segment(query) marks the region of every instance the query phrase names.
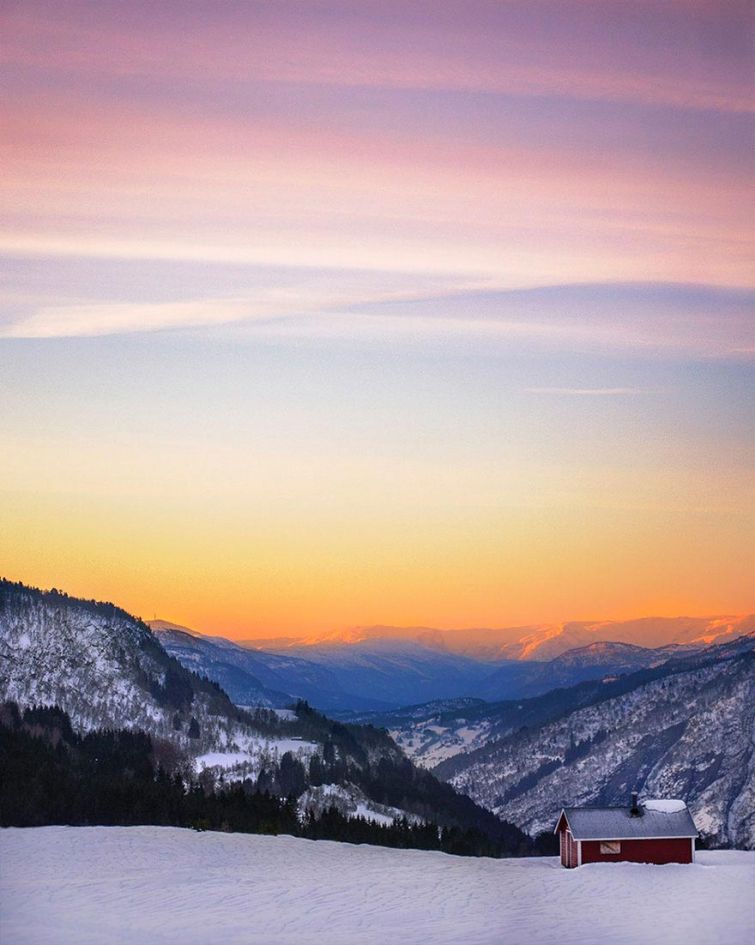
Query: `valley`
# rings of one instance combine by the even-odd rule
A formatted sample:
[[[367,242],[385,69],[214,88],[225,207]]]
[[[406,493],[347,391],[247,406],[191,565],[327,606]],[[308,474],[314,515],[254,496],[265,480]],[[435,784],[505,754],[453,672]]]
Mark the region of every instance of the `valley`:
[[[386,732],[375,727],[337,722],[312,709],[305,701],[293,702],[284,710],[255,705],[245,709],[235,705],[215,681],[191,671],[166,652],[148,627],[114,605],[74,599],[58,591],[45,592],[6,581],[0,583],[0,703],[7,703],[0,719],[4,768],[17,772],[4,783],[4,824],[32,825],[58,815],[43,774],[54,763],[61,764],[60,777],[69,779],[72,798],[86,789],[88,768],[80,766],[81,736],[106,739],[112,756],[115,781],[134,770],[128,755],[119,750],[118,730],[145,733],[150,747],[140,748],[139,763],[144,790],[161,771],[177,779],[175,797],[166,786],[153,807],[158,821],[184,825],[197,816],[218,828],[227,818],[213,798],[228,791],[240,791],[235,823],[258,822],[255,801],[265,794],[295,803],[309,791],[323,787],[336,795],[332,806],[343,813],[329,828],[334,834],[353,833],[376,841],[395,842],[395,838],[379,828],[385,824],[387,807],[397,812],[388,820],[407,818],[436,825],[435,841],[450,846],[501,853],[528,852],[532,845],[525,835],[407,759]],[[285,808],[273,812],[275,824],[296,828]],[[118,807],[107,816],[133,823],[127,808]],[[196,786],[208,794],[208,800],[196,810]],[[302,818],[310,806],[324,808],[304,801],[299,812]],[[66,748],[61,759],[51,753]],[[53,707],[45,714],[38,711],[41,706]],[[138,784],[129,789],[138,796]],[[99,809],[94,797],[91,810]]]
[[[345,819],[364,817],[377,825],[405,818],[483,831],[512,852],[526,852],[527,843],[543,843],[562,804],[624,804],[631,788],[655,796],[685,796],[707,844],[755,848],[755,759],[752,736],[755,704],[754,633],[731,634],[749,626],[748,619],[715,623],[712,643],[699,639],[700,622],[685,621],[687,640],[651,648],[632,643],[601,641],[567,650],[548,660],[486,660],[437,648],[437,641],[374,636],[349,642],[314,643],[267,652],[158,621],[152,629],[114,606],[5,583],[0,587],[0,696],[21,706],[54,705],[66,713],[75,732],[120,727],[147,731],[160,753],[188,779],[201,778],[206,787],[241,785],[248,791],[295,792],[300,812],[338,810]]]

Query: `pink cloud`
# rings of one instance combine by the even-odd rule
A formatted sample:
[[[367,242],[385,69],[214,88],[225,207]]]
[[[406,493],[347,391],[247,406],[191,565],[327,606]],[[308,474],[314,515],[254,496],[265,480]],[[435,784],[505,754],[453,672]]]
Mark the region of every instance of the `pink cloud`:
[[[26,4],[6,14],[5,60],[10,63],[91,74],[196,78],[249,82],[276,81],[406,89],[471,90],[518,96],[550,96],[618,102],[751,112],[754,107],[749,87],[749,54],[738,33],[749,30],[749,16],[745,4],[663,3],[595,5],[575,2],[508,4],[478,2],[464,6],[436,4],[246,4],[238,6],[163,5],[163,17],[155,17],[155,6],[98,6],[94,17],[91,5]]]

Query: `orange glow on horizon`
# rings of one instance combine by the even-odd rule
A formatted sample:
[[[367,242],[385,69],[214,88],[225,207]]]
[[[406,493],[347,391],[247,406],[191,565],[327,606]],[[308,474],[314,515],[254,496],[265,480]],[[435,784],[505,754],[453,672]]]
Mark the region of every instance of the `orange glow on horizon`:
[[[576,0],[429,2],[208,3],[25,0],[2,11],[4,75],[0,244],[0,574],[235,638],[303,634],[367,624],[495,627],[589,619],[748,612],[755,570],[751,372],[753,333],[752,125],[750,22],[744,3],[583,3]]]

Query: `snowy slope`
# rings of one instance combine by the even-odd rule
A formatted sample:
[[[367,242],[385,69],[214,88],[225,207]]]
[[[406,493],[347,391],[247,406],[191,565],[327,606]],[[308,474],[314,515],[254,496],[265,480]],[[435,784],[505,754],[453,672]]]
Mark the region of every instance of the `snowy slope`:
[[[0,702],[11,700],[23,709],[38,705],[56,705],[67,713],[76,732],[100,728],[142,729],[150,735],[161,763],[188,776],[191,769],[206,787],[244,780],[252,790],[258,777],[265,774],[264,788],[285,795],[294,789],[278,769],[291,754],[300,762],[295,783],[300,795],[306,785],[319,785],[324,777],[331,781],[361,784],[363,791],[381,805],[391,803],[446,826],[476,827],[515,849],[524,838],[520,833],[425,773],[415,770],[385,733],[368,727],[344,726],[299,705],[295,711],[261,709],[249,714],[237,708],[216,684],[198,677],[166,653],[147,625],[113,605],[71,598],[59,591],[46,592],[0,580]],[[360,814],[365,800],[361,795],[350,812]]]
[[[432,852],[406,851],[279,837],[194,832],[168,828],[50,828],[0,830],[0,938],[8,945],[254,945],[580,945],[749,945],[755,936],[755,853],[703,851],[694,865],[595,864],[567,872],[553,858],[510,860],[460,858]]]
[[[540,695],[524,697],[520,695],[501,701],[487,702],[483,699],[464,698],[439,700],[390,711],[341,713],[341,718],[386,728],[403,751],[418,764],[430,769],[463,753],[469,754],[526,726],[532,729],[584,706],[606,700],[663,675],[672,675],[692,666],[701,665],[716,659],[729,659],[755,647],[755,635],[750,634],[731,642],[704,647],[666,647],[654,650],[620,644],[599,644],[569,652],[549,662],[514,664],[530,673],[534,671],[544,680],[545,674],[552,673],[552,688]],[[592,667],[601,670],[597,678],[567,683],[558,666],[575,665],[580,668],[592,660]],[[625,656],[625,666],[615,665],[623,652]],[[606,659],[615,660],[614,665],[607,664]],[[615,655],[605,657],[606,649]],[[653,672],[637,672],[640,668]],[[529,682],[537,682],[536,675]]]
[[[393,824],[395,820],[403,818],[413,823],[421,823],[421,818],[400,808],[379,804],[369,798],[356,785],[348,783],[342,784],[325,784],[307,789],[298,800],[298,808],[301,818],[310,813],[318,818],[329,808],[335,808],[346,817],[361,817],[383,825]]]
[[[57,592],[45,592],[0,581],[0,699],[16,701],[20,706],[56,705],[68,713],[75,729],[82,732],[96,728],[140,728],[192,751],[238,744],[249,731],[238,723],[238,711],[219,689],[197,678],[168,656],[145,624],[113,605],[73,599]],[[199,723],[199,738],[189,738],[188,732],[192,717]]]
[[[457,755],[440,764],[435,772],[484,806],[533,833],[550,828],[561,806],[593,804],[624,805],[632,788],[656,797],[682,797],[688,802],[698,829],[718,842],[755,849],[755,661],[750,640],[748,651],[727,659],[692,662],[686,670],[645,680],[617,696],[568,711],[542,725],[522,727],[469,753]]]
[[[0,581],[0,701],[11,700],[23,707],[54,704],[68,713],[75,731],[103,728],[143,729],[153,736],[171,742],[193,757],[195,772],[209,767],[223,773],[226,781],[253,777],[288,751],[305,762],[323,746],[298,738],[256,729],[251,718],[241,713],[224,692],[186,669],[165,651],[147,625],[115,606],[72,598],[57,592],[45,592]],[[192,718],[197,721],[198,737],[188,735]],[[294,721],[288,727],[296,731]]]
[[[165,649],[185,666],[218,682],[238,705],[268,705],[277,707],[289,705],[301,697],[323,711],[341,708],[373,708],[388,704],[380,699],[366,697],[356,690],[344,689],[340,681],[327,667],[293,655],[268,652],[244,647],[221,637],[206,637],[188,629],[169,625],[164,621],[151,621],[150,625]]]
[[[193,758],[193,765],[196,775],[205,770],[211,771],[216,777],[221,777],[226,784],[251,778],[256,778],[262,770],[278,764],[285,753],[290,753],[297,759],[306,764],[311,756],[321,752],[322,747],[319,743],[306,741],[300,738],[277,738],[250,733],[245,737],[237,734],[236,742],[239,746],[236,750],[224,751],[210,751]]]

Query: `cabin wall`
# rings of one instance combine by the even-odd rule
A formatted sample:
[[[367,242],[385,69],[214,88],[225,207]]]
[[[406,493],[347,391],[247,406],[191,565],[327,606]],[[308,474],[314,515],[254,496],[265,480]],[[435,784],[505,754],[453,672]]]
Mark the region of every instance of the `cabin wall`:
[[[579,865],[578,856],[578,845],[572,836],[571,832],[563,826],[559,831],[560,845],[560,853],[561,865],[567,868],[573,868]]]
[[[600,854],[600,841],[582,841],[582,863],[630,861],[629,862],[664,864],[669,863],[692,863],[693,845],[689,838],[675,838],[671,839],[622,840],[620,854]]]

